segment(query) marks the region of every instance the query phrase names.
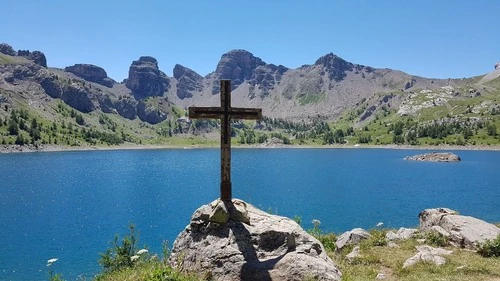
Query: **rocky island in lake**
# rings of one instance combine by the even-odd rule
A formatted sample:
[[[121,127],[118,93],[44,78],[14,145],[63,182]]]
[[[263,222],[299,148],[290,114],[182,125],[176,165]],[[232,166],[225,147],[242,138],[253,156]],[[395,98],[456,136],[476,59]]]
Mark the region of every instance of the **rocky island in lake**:
[[[443,153],[431,152],[433,153],[428,153],[411,156],[408,156],[404,157],[404,160],[420,161],[437,162],[457,162],[461,161],[461,158],[457,155],[449,152]]]

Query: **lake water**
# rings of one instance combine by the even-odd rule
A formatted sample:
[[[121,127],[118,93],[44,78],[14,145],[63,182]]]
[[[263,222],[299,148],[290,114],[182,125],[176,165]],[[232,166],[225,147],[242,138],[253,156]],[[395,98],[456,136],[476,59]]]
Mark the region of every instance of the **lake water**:
[[[100,270],[97,260],[116,234],[126,234],[128,223],[134,223],[140,233],[140,245],[146,244],[152,252],[161,253],[161,242],[168,239],[171,245],[177,234],[184,229],[195,209],[217,198],[219,187],[219,149],[177,150],[143,150],[97,151],[13,154],[0,154],[0,280],[48,280],[47,259],[59,258],[52,268],[69,280],[76,280],[79,275],[91,276]],[[312,228],[311,219],[320,219],[322,230],[340,232],[356,227],[371,228],[381,221],[385,227],[414,227],[418,225],[418,213],[425,208],[446,207],[492,222],[500,222],[500,151],[455,151],[464,160],[458,163],[430,163],[403,161],[403,156],[417,154],[423,151],[376,149],[235,149],[233,153],[233,195],[259,207],[287,217],[301,216],[304,228]]]

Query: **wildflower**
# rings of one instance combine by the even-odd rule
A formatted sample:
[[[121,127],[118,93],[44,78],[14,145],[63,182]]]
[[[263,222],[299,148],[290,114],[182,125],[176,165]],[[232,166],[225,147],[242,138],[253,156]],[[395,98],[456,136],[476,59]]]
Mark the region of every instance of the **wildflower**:
[[[133,262],[139,259],[140,257],[136,255],[132,256],[130,258],[132,262]]]
[[[314,226],[314,228],[318,228],[321,223],[322,222],[316,219],[314,219],[313,218],[312,223]]]
[[[149,252],[148,251],[147,249],[142,249],[138,251],[137,254],[137,255],[141,255]]]

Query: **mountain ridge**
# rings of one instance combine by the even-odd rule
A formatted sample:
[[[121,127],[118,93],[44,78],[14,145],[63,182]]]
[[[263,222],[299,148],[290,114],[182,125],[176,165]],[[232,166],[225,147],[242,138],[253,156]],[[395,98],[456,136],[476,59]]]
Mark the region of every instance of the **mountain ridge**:
[[[455,108],[468,105],[467,111],[483,114],[495,111],[500,86],[499,77],[495,71],[486,75],[462,79],[434,79],[411,75],[401,71],[384,68],[376,68],[350,62],[332,53],[320,57],[312,64],[306,64],[294,69],[266,62],[243,49],[232,50],[222,55],[214,71],[204,76],[180,64],[174,66],[171,77],[158,68],[158,60],[149,56],[141,56],[130,64],[128,78],[119,83],[108,77],[104,69],[96,65],[79,63],[62,69],[47,67],[45,55],[38,51],[16,51],[8,44],[0,44],[0,106],[15,107],[21,104],[36,105],[32,110],[50,112],[56,116],[61,113],[54,109],[54,104],[61,100],[72,108],[86,114],[97,115],[101,113],[115,115],[133,122],[137,121],[152,125],[167,126],[168,135],[192,130],[190,123],[171,125],[185,115],[188,106],[219,106],[219,79],[228,79],[232,81],[232,105],[240,107],[260,107],[267,118],[276,118],[298,123],[309,123],[321,120],[346,126],[357,127],[365,126],[383,117],[396,119],[400,117],[418,118],[430,110],[439,110],[437,117],[442,118],[449,115],[465,115]],[[7,110],[0,115],[6,117]],[[473,118],[484,119],[481,115]]]

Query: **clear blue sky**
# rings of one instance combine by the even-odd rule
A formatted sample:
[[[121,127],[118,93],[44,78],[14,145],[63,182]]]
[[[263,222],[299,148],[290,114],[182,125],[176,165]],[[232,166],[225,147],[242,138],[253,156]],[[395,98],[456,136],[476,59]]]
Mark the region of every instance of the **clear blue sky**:
[[[162,70],[170,76],[176,63],[189,67],[204,76],[214,70],[222,54],[232,49],[245,49],[267,62],[294,68],[304,64],[313,64],[317,58],[331,52],[349,61],[374,67],[398,69],[414,75],[441,78],[457,78],[474,76],[492,71],[494,64],[500,60],[500,0],[459,1],[455,0],[384,1],[282,0],[258,0],[248,1],[226,0],[181,1],[53,0],[4,0],[0,5],[3,11],[0,28],[0,42],[8,43],[16,49],[40,50],[46,54],[49,67],[63,67],[77,63],[90,63],[103,67],[110,77],[120,82],[128,75],[128,69],[132,61],[143,55],[156,57]]]

